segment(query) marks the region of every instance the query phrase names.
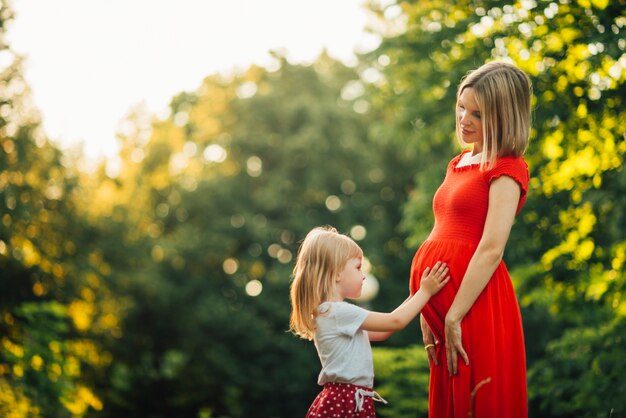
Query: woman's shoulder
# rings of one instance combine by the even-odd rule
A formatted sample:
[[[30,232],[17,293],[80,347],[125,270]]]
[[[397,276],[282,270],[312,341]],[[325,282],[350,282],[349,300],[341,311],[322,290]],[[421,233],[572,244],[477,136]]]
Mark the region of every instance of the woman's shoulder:
[[[502,156],[498,156],[496,159],[496,164],[506,162],[511,162],[522,163],[526,164],[526,162],[523,155],[515,156],[517,155],[510,155]]]
[[[489,169],[484,172],[484,177],[486,182],[489,183],[498,178],[504,176],[510,177],[518,183],[522,192],[522,196],[521,203],[523,204],[527,192],[530,179],[528,165],[523,157],[510,155],[506,156],[498,157],[494,165]]]
[[[528,173],[529,169],[526,161],[522,155],[518,156],[512,155],[505,156],[501,156],[497,157],[494,165],[486,172],[499,173],[511,173],[518,174],[524,177],[528,177]]]

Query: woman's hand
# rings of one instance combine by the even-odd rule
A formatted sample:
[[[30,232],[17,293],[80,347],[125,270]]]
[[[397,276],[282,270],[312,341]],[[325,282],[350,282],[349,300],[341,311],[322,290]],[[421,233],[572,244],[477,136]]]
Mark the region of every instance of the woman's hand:
[[[458,371],[458,356],[461,356],[466,365],[469,365],[468,357],[462,345],[462,333],[460,320],[455,320],[447,316],[445,322],[445,342],[447,365],[450,375],[455,375]]]
[[[438,366],[438,361],[436,355],[436,346],[439,342],[435,338],[431,330],[423,316],[420,313],[420,323],[423,339],[424,345],[429,357],[433,362],[435,366]]]

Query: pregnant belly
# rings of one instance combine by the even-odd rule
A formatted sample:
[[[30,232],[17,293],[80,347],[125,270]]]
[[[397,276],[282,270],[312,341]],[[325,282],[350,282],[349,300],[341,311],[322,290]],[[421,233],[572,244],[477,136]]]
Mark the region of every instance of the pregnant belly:
[[[476,244],[458,240],[426,240],[415,254],[411,267],[410,288],[412,294],[420,288],[420,281],[425,268],[434,266],[437,261],[445,262],[449,268],[450,281],[441,291],[432,297],[422,312],[432,328],[438,328],[442,331],[446,313],[452,303],[467,269],[468,264],[476,249]]]

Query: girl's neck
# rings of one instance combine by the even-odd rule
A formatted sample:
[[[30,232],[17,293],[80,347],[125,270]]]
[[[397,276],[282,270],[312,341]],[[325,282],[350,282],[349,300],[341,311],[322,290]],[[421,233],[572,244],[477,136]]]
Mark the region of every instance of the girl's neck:
[[[339,292],[335,285],[335,288],[332,294],[330,294],[326,300],[323,302],[341,302],[345,299],[339,294]]]

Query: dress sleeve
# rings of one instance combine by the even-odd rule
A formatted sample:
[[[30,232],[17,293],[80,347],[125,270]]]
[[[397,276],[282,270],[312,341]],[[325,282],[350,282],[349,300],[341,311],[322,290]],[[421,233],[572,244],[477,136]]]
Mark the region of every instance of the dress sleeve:
[[[352,336],[356,333],[363,323],[368,315],[368,311],[360,307],[347,302],[343,302],[335,304],[335,317],[337,329],[339,333]]]
[[[493,180],[502,176],[508,176],[517,182],[520,188],[521,192],[520,198],[517,209],[516,214],[519,213],[526,200],[528,188],[529,176],[528,165],[522,157],[515,158],[513,157],[506,157],[500,158],[496,161],[496,166],[485,173],[486,181],[490,184]]]

